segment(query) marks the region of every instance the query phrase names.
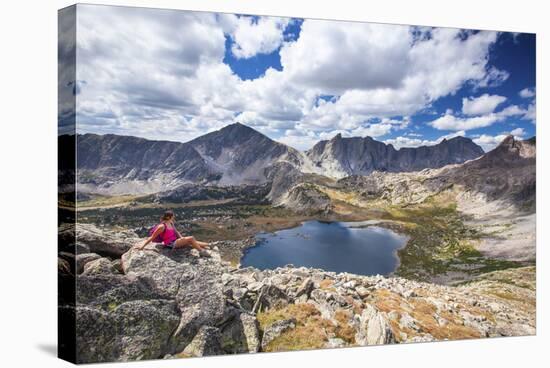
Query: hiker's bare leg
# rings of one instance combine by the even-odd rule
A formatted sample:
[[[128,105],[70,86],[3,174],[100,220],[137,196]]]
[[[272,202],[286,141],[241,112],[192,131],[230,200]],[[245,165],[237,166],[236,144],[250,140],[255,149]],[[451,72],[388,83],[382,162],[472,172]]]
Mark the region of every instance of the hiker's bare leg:
[[[184,237],[184,239],[188,239],[188,240],[192,245],[195,248],[201,250],[205,249],[208,247],[208,243],[201,242],[196,240],[193,236],[188,236],[190,237]]]
[[[198,244],[205,249],[209,249],[209,243],[204,242],[200,241],[196,241],[197,243]]]
[[[194,238],[194,237],[189,236],[191,237],[184,237],[177,239],[174,245],[176,249],[181,248],[188,246],[190,246],[195,249],[199,250],[199,251],[204,249]]]
[[[192,245],[190,241],[188,239],[184,238],[180,238],[176,240],[174,244],[174,248],[177,249],[184,248],[190,246],[192,247]]]

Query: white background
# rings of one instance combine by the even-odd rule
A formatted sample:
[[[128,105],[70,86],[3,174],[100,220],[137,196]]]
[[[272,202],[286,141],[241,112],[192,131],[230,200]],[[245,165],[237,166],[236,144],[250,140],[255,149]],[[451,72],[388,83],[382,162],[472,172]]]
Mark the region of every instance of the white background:
[[[61,367],[70,365],[55,358],[56,340],[56,179],[57,9],[72,4],[68,1],[3,1],[0,14],[0,98],[0,158],[1,162],[0,199],[2,233],[0,243],[0,365],[4,367],[24,366]],[[550,332],[548,243],[548,171],[548,149],[550,142],[547,125],[550,53],[548,10],[544,8],[545,1],[395,0],[372,1],[226,0],[182,0],[128,1],[104,1],[100,3],[149,6],[197,10],[210,10],[253,14],[383,22],[529,32],[537,32],[537,88],[538,184],[537,271],[538,275],[537,336],[331,350],[148,362],[130,363],[132,367],[214,367],[223,366],[258,367],[305,365],[309,367],[374,366],[439,367],[489,366],[494,367],[541,366],[546,359]],[[116,366],[106,363],[103,367]]]

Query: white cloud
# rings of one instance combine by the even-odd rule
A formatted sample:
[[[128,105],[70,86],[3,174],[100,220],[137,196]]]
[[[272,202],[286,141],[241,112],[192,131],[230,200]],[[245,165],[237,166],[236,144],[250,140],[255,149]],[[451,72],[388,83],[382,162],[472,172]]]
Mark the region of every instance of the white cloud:
[[[480,128],[489,126],[498,121],[498,116],[495,114],[491,114],[484,116],[471,117],[465,118],[457,117],[453,115],[446,114],[441,117],[431,122],[430,125],[435,128],[441,130],[468,130]]]
[[[516,116],[522,119],[531,119],[532,111],[528,109],[528,111],[516,105],[511,105],[497,112],[492,112],[484,115],[469,117],[464,117],[456,116],[448,112],[442,116],[427,124],[439,130],[453,130],[457,131],[464,130],[464,131],[487,127],[497,122],[500,122],[509,117]]]
[[[459,132],[454,132],[450,134],[444,135],[434,140],[428,140],[417,138],[411,138],[407,136],[399,136],[395,138],[386,140],[383,142],[387,144],[391,144],[397,149],[405,147],[411,147],[428,146],[435,145],[441,143],[445,139],[450,139],[459,136],[465,136],[465,131],[457,131]]]
[[[474,84],[476,88],[498,87],[508,79],[510,75],[507,71],[501,70],[494,67],[490,67],[487,71],[486,76],[478,82]]]
[[[294,85],[305,85],[319,94],[339,94],[339,98],[314,106],[304,114],[300,125],[307,129],[334,129],[335,125],[345,129],[352,125],[358,125],[369,118],[410,115],[426,107],[438,98],[455,92],[467,81],[480,80],[486,76],[486,66],[489,47],[496,40],[497,32],[482,32],[470,35],[465,39],[460,37],[460,31],[451,29],[433,29],[427,38],[414,41],[411,29],[407,27],[357,23],[348,29],[349,24],[338,22],[311,21],[305,20],[300,37],[296,42],[283,46],[281,53],[281,61],[285,69],[279,74],[286,77]],[[351,45],[366,45],[366,48]],[[372,50],[376,50],[378,55],[373,55]],[[366,34],[370,40],[364,39]]]
[[[283,136],[275,140],[285,144],[286,144],[299,150],[304,151],[311,148],[311,147],[322,139],[319,134],[312,131],[307,131],[292,129],[288,129]],[[330,139],[330,137],[325,137],[325,139]]]
[[[535,96],[535,89],[533,88],[524,88],[526,89],[522,89],[519,93],[519,96],[523,98],[531,98]]]
[[[410,37],[409,27],[403,26],[317,20],[305,20],[302,25],[299,39],[295,42],[286,44],[281,51],[281,62],[287,75],[294,81],[309,87],[318,89],[326,94],[340,94],[349,89],[371,90],[378,88],[397,88],[401,84],[407,73],[409,63]]]
[[[510,130],[510,134],[516,136],[521,137],[525,135],[525,132],[523,128],[516,128],[511,131]]]
[[[412,138],[405,136],[398,136],[398,137],[390,139],[384,140],[384,143],[393,145],[396,149],[399,149],[405,147],[416,147],[424,145],[428,145],[430,141],[423,140],[418,138]]]
[[[361,126],[355,129],[350,132],[349,136],[359,136],[363,137],[367,136],[374,137],[378,137],[383,136],[389,133],[392,129],[392,125],[387,123],[376,123],[374,124],[370,124],[366,126]]]
[[[279,48],[284,41],[284,37],[283,33],[290,20],[289,18],[266,17],[238,16],[226,14],[222,16],[224,28],[231,36],[234,42],[231,49],[234,56],[238,58],[250,58],[258,54],[267,54],[272,52]]]
[[[484,94],[478,97],[462,98],[462,112],[467,115],[481,115],[491,113],[496,109],[496,107],[506,101],[506,97],[497,95]]]
[[[487,152],[493,149],[509,135],[513,135],[515,139],[522,140],[526,132],[521,128],[517,128],[509,132],[505,132],[501,134],[494,136],[483,134],[478,137],[473,139],[474,143],[478,144],[483,148],[485,152]]]
[[[524,118],[531,121],[534,124],[536,124],[536,107],[535,103],[533,103],[529,105],[526,112],[525,113]]]
[[[341,130],[343,134],[380,137],[409,125],[408,118],[395,120],[395,116],[409,116],[428,107],[439,98],[455,93],[466,83],[481,83],[500,74],[487,66],[489,49],[497,38],[498,32],[465,33],[455,29],[423,29],[425,37],[415,37],[412,27],[389,25],[310,20],[304,20],[298,40],[290,42],[284,42],[283,32],[290,19],[260,17],[256,18],[154,9],[79,5],[78,20],[78,80],[85,81],[78,99],[80,131],[108,132],[185,141],[234,121],[240,121],[296,147],[306,147],[314,141]],[[235,41],[231,51],[239,58],[247,58],[281,48],[282,71],[269,69],[258,79],[243,81],[224,62],[226,34]],[[335,95],[329,102],[318,98],[322,95]],[[448,130],[464,130],[459,125]]]
[[[107,132],[186,141],[215,128],[222,127],[238,111],[244,109],[235,89],[241,81],[223,61],[226,40],[214,14],[138,8],[78,5],[78,30],[77,34],[78,58],[77,79],[85,81],[77,100],[79,126],[80,132]]]

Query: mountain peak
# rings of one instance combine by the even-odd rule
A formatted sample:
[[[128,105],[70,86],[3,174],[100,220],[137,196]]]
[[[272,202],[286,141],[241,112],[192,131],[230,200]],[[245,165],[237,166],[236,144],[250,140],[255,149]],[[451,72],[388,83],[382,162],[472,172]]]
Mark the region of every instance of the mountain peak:
[[[536,156],[536,146],[532,140],[520,140],[511,135],[507,135],[500,143],[497,147],[487,153],[474,163],[471,164],[483,167],[511,167],[511,165],[525,165],[524,159],[534,159]]]
[[[228,131],[253,132],[260,134],[262,134],[252,128],[246,125],[239,122],[234,122],[236,123],[229,124],[218,130],[221,132]]]
[[[468,143],[473,142],[471,139],[463,136],[456,136],[454,137],[449,138],[445,138],[439,143],[450,142],[448,143],[455,142],[460,143],[458,142]]]
[[[229,124],[218,130],[209,133],[199,137],[190,142],[192,144],[199,144],[208,142],[219,148],[222,146],[241,144],[251,140],[266,141],[271,139],[254,129],[248,126],[238,122]]]
[[[513,146],[516,140],[515,139],[513,135],[509,134],[504,138],[500,144],[500,146],[509,146],[509,147]]]

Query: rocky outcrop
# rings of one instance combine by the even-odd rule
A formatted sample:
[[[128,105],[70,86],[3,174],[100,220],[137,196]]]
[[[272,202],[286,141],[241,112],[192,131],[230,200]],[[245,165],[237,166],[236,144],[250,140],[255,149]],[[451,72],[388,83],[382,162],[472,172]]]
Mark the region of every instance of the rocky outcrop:
[[[94,261],[101,258],[101,256],[95,253],[85,253],[81,254],[77,254],[75,257],[76,265],[76,272],[79,274],[83,272],[84,271],[84,267],[90,262]]]
[[[245,353],[255,353],[260,351],[261,339],[258,322],[254,314],[231,307],[231,312],[227,313],[232,317],[220,327],[222,335],[222,348],[225,352],[230,354]]]
[[[254,268],[235,268],[222,261],[217,248],[212,249],[208,258],[187,250],[170,251],[154,245],[142,251],[130,250],[121,257],[121,275],[110,260],[99,258],[87,263],[83,272],[77,276],[76,307],[61,306],[62,313],[75,313],[77,322],[77,358],[80,363],[153,359],[175,356],[194,356],[272,351],[274,346],[279,350],[413,342],[465,338],[527,335],[535,333],[535,316],[534,267],[491,273],[458,287],[447,287],[398,278],[370,277],[305,268],[288,267],[262,271]],[[58,266],[63,273],[71,272],[62,257]],[[515,286],[509,283],[515,277],[520,280]],[[106,232],[104,241],[112,235]]]
[[[290,319],[286,319],[277,321],[266,327],[263,334],[262,343],[262,348],[266,349],[269,344],[274,340],[285,332],[291,329],[294,329],[296,325],[296,320],[292,318]]]
[[[296,212],[313,214],[318,213],[328,213],[332,209],[332,205],[330,197],[318,189],[315,185],[307,183],[302,183],[293,187],[281,200],[279,204],[292,209]]]
[[[168,299],[149,285],[147,280],[114,273],[101,273],[97,274],[82,274],[77,277],[76,290],[77,303],[74,312],[76,316],[76,332],[77,362],[84,363],[110,361],[120,361],[142,359],[153,359],[163,355],[166,350],[172,334],[179,324],[180,316],[176,302]]]
[[[394,342],[393,333],[388,321],[388,318],[383,315],[375,308],[371,305],[366,305],[362,313],[359,318],[359,330],[356,335],[356,342],[360,345],[373,345],[388,344]]]
[[[219,329],[214,327],[208,326],[202,326],[199,330],[193,339],[185,348],[183,352],[185,355],[194,356],[199,356],[218,355],[223,354],[221,343],[222,338]]]
[[[118,272],[109,259],[105,258],[99,258],[89,262],[84,265],[82,275],[90,275],[111,274]]]
[[[222,268],[219,260],[213,261],[193,256],[187,250],[179,252],[163,249],[159,246],[155,251],[131,251],[122,256],[122,266],[126,275],[144,278],[152,288],[167,298],[175,301],[181,313],[180,322],[172,337],[172,350],[181,351],[193,338],[201,327],[207,325],[213,326],[221,322],[224,318],[225,304],[221,281]]]
[[[114,232],[108,231],[91,224],[82,224],[78,223],[76,227],[75,237],[76,245],[83,249],[87,249],[87,253],[95,253],[101,256],[119,258],[141,239],[131,230],[123,230]]]

